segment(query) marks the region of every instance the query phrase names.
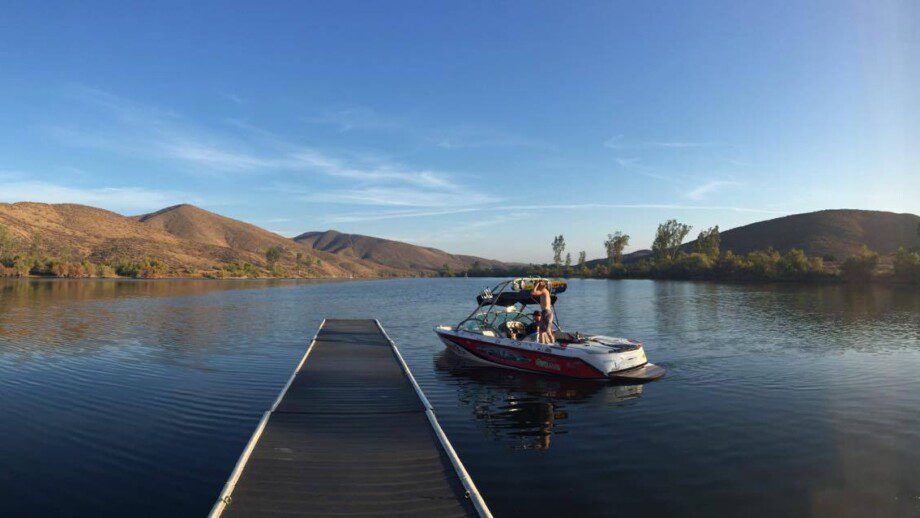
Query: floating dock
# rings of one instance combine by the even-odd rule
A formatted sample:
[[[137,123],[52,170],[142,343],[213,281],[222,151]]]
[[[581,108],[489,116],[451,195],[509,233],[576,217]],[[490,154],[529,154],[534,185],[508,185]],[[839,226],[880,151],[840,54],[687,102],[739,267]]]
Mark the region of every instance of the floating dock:
[[[397,348],[377,320],[330,320],[324,320],[286,386],[257,426],[209,516],[472,516],[491,517],[489,510],[438,423],[430,403],[420,389]]]

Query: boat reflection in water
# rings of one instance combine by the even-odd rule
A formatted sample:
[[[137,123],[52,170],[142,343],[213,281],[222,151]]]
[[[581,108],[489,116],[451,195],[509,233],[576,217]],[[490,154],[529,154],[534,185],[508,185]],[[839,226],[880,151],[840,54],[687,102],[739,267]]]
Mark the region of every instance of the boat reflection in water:
[[[626,404],[642,394],[643,386],[639,384],[600,383],[592,380],[581,380],[477,365],[464,361],[446,349],[435,356],[436,371],[449,374],[456,384],[460,402],[471,407],[477,420],[484,424],[487,435],[494,439],[509,443],[514,450],[547,450],[550,446],[552,436],[569,433],[569,409],[588,402],[613,405]]]

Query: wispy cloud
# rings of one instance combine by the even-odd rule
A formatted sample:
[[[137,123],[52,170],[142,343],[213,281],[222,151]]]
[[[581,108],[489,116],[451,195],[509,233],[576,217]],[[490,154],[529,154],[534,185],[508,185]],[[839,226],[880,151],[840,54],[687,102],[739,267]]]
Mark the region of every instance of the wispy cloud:
[[[712,180],[713,181],[708,181],[690,190],[686,193],[686,197],[693,200],[702,200],[706,195],[724,187],[738,185],[737,182],[730,181]]]
[[[426,140],[444,149],[454,149],[496,147],[508,148],[513,147],[535,147],[540,145],[537,141],[527,138],[499,131],[494,129],[470,126],[447,129],[443,129],[432,131],[426,136]]]
[[[352,107],[344,109],[332,111],[304,118],[307,123],[334,126],[339,132],[362,131],[397,133],[418,142],[450,150],[457,149],[495,147],[529,147],[541,145],[536,140],[502,131],[495,128],[469,124],[456,126],[434,128],[417,121],[411,121],[403,117],[388,116],[371,109],[363,107]]]
[[[548,210],[557,211],[610,210],[657,210],[680,211],[724,211],[765,214],[783,214],[785,211],[748,207],[699,205],[669,204],[618,204],[596,203],[581,203],[577,204],[527,205],[500,205],[502,211],[524,212],[528,213]],[[404,218],[431,217],[456,214],[486,212],[495,212],[495,206],[479,206],[454,209],[430,210],[406,210],[385,212],[363,213],[352,213],[331,215],[324,220],[330,223],[344,223]]]
[[[668,180],[668,177],[657,172],[654,169],[644,165],[641,158],[635,157],[631,157],[627,158],[623,157],[617,157],[615,160],[619,166],[633,173],[658,180]]]
[[[330,111],[320,114],[308,116],[303,120],[312,124],[335,126],[341,132],[347,132],[353,130],[385,130],[410,131],[410,127],[406,121],[392,117],[383,116],[373,110],[361,107],[351,107],[343,109]]]
[[[243,104],[243,99],[235,94],[229,93],[219,93],[220,97],[232,103],[237,104]]]
[[[615,135],[604,142],[602,146],[613,149],[632,149],[653,148],[676,149],[699,148],[704,147],[715,146],[717,143],[709,142],[687,141],[679,140],[657,141],[629,140],[622,135]]]
[[[345,223],[407,218],[428,217],[477,212],[483,210],[483,208],[477,207],[466,207],[462,208],[432,209],[421,209],[375,212],[364,212],[330,215],[323,220],[329,223]]]
[[[352,189],[332,190],[306,195],[302,198],[306,201],[384,206],[419,207],[446,207],[460,203],[471,205],[477,205],[497,201],[497,198],[487,194],[470,191],[458,192],[452,190],[442,191],[423,190],[403,187],[365,187]]]
[[[347,181],[347,187],[310,188],[308,196],[301,194],[300,198],[320,202],[429,207],[448,206],[461,200],[465,203],[486,203],[496,199],[459,184],[456,174],[412,167],[381,157],[364,157],[342,156],[294,142],[241,121],[229,121],[233,134],[208,130],[190,123],[178,114],[143,106],[95,89],[77,88],[70,93],[73,97],[99,110],[106,120],[105,129],[62,127],[51,128],[52,134],[66,143],[77,147],[92,148],[153,160],[167,160],[186,165],[191,173],[209,175],[300,173],[303,177],[288,175],[283,192],[296,193],[297,189],[289,189],[316,174],[331,180]],[[349,121],[343,129],[358,125],[384,127],[384,122],[366,122],[366,114],[348,112]]]
[[[0,201],[10,203],[21,201],[30,201],[46,203],[74,203],[106,208],[110,210],[131,212],[153,210],[180,203],[189,203],[202,204],[203,200],[178,191],[155,190],[136,187],[101,187],[89,188],[73,187],[42,181],[0,181]]]
[[[708,142],[697,142],[675,141],[662,141],[658,142],[650,142],[646,144],[657,147],[670,148],[692,148],[705,147],[714,145],[714,143]]]
[[[448,229],[432,235],[426,235],[424,240],[412,240],[416,242],[423,241],[427,243],[439,243],[448,244],[452,246],[459,242],[468,242],[481,239],[487,236],[487,230],[500,225],[506,225],[518,221],[527,217],[527,214],[517,213],[503,214],[492,215],[488,217],[463,222],[459,224],[448,227]]]

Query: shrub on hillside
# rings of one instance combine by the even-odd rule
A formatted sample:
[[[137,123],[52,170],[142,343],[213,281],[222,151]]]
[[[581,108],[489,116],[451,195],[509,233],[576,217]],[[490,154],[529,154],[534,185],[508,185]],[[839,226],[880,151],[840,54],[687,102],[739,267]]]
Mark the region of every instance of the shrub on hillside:
[[[93,274],[97,277],[104,278],[109,278],[116,277],[117,275],[113,267],[107,264],[98,264],[94,266],[94,270]]]
[[[750,268],[750,265],[744,257],[734,254],[730,249],[721,253],[714,266],[714,273],[716,277],[730,279],[742,278],[747,270]]]
[[[22,275],[20,271],[14,268],[1,263],[0,264],[0,277],[19,277]]]
[[[792,249],[785,253],[779,262],[779,271],[782,278],[792,280],[797,279],[801,279],[808,275],[810,269],[809,260],[803,250],[799,249]]]
[[[88,276],[91,272],[87,271],[82,263],[59,261],[49,261],[49,274],[56,277],[73,278],[78,278]]]
[[[849,257],[843,262],[840,268],[844,279],[851,282],[862,282],[870,280],[878,264],[879,257],[877,253],[873,252],[863,245],[859,253]]]
[[[222,277],[256,278],[260,276],[260,272],[258,268],[247,262],[241,263],[230,263],[222,266],[223,273]]]
[[[897,252],[894,259],[894,270],[896,278],[905,282],[920,283],[920,256],[917,252],[907,251],[904,247],[900,247]]]
[[[602,277],[600,278],[606,277],[608,273],[608,268],[603,264],[599,263],[592,269],[592,275],[596,277]]]
[[[111,265],[117,275],[126,277],[143,278],[156,278],[164,276],[168,270],[167,266],[156,259],[146,258],[140,261],[118,260]]]
[[[629,268],[625,265],[621,263],[615,263],[608,265],[597,265],[603,268],[607,272],[606,275],[611,278],[621,278],[626,277],[630,274]]]
[[[17,271],[20,276],[25,276],[29,275],[34,263],[33,259],[26,257],[16,257],[13,262],[11,267]]]
[[[706,253],[696,252],[688,254],[681,253],[672,261],[665,261],[658,269],[659,275],[669,278],[686,279],[705,278],[709,276],[713,263],[712,259]]]

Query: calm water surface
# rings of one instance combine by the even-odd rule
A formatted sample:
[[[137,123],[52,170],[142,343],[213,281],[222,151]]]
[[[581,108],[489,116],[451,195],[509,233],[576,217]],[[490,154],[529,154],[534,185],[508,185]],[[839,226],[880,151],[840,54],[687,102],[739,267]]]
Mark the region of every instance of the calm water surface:
[[[430,329],[437,323],[454,323],[470,311],[476,291],[490,282],[482,279],[418,279],[339,283],[248,281],[0,281],[0,515],[203,516],[208,511],[262,413],[270,406],[324,316],[381,318],[431,401],[444,428],[496,516],[620,515],[893,516],[920,515],[920,293],[913,289],[874,287],[739,285],[642,281],[572,281],[557,310],[564,327],[643,339],[651,360],[670,369],[667,378],[642,386],[596,384],[462,365],[447,354]]]

